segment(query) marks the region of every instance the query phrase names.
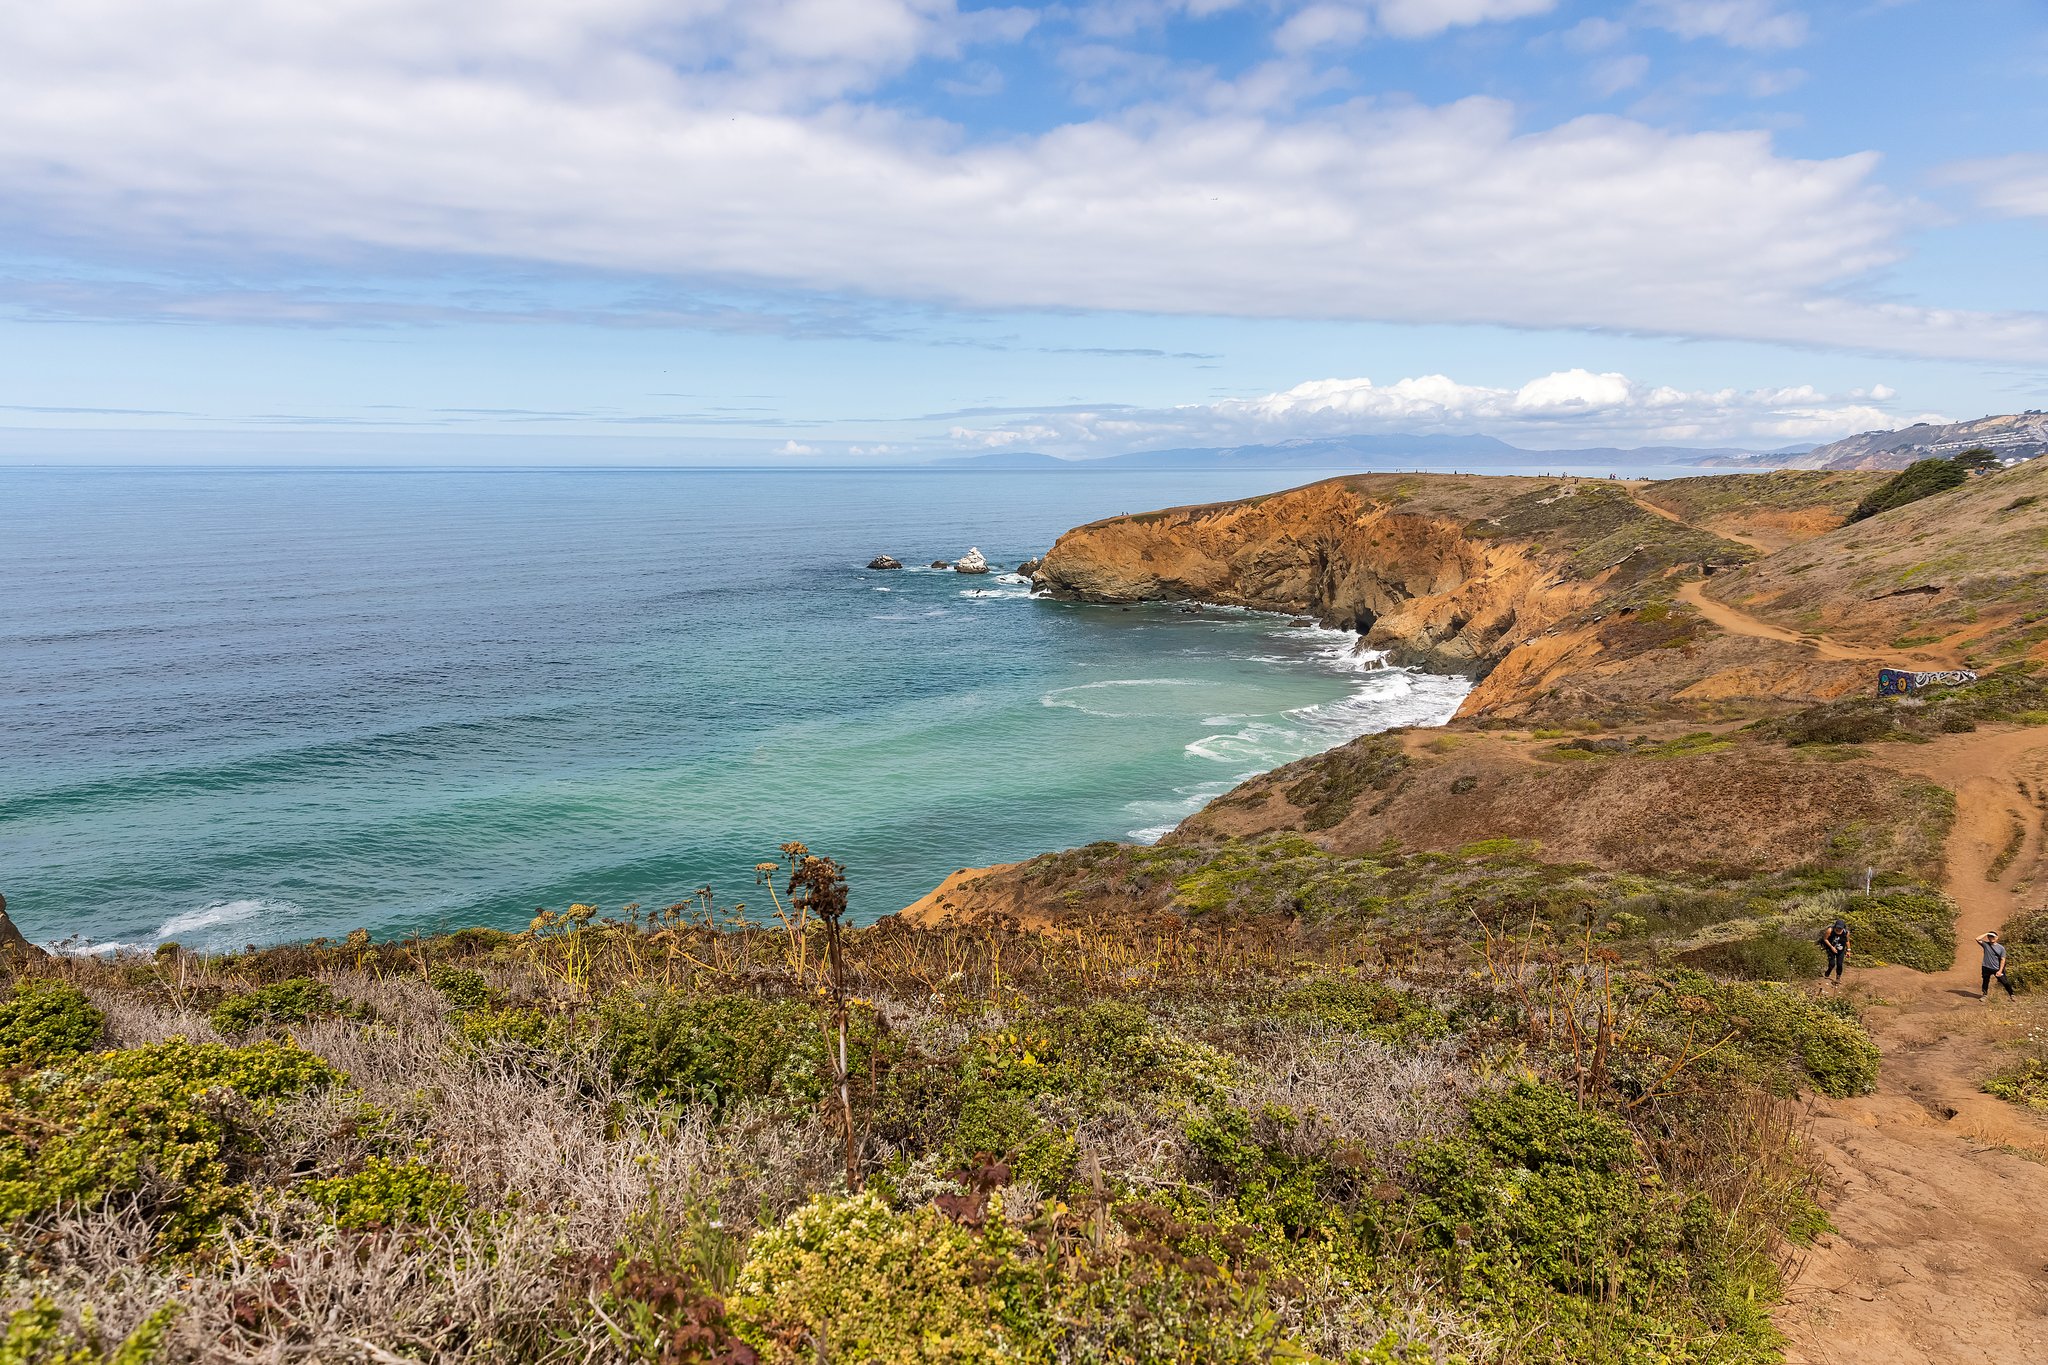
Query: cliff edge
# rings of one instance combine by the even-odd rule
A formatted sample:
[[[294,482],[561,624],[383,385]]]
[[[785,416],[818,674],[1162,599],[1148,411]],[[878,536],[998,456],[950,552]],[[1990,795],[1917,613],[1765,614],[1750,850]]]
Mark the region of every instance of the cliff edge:
[[[1479,682],[1459,715],[1533,720],[1597,712],[1637,719],[1668,717],[1730,703],[1808,703],[1840,695],[1860,683],[1869,669],[1777,641],[1727,630],[1682,592],[1688,582],[1744,568],[1771,550],[1838,527],[1872,480],[1865,475],[1736,476],[1649,484],[1614,480],[1442,475],[1361,475],[1333,479],[1264,497],[1113,518],[1074,529],[1058,540],[1033,577],[1037,589],[1068,600],[1123,603],[1181,599],[1311,615],[1324,625],[1353,630],[1396,663],[1469,676]],[[1724,503],[1715,518],[1695,518],[1680,509]],[[1768,527],[1773,542],[1737,529]],[[1714,487],[1741,481],[1740,494]]]

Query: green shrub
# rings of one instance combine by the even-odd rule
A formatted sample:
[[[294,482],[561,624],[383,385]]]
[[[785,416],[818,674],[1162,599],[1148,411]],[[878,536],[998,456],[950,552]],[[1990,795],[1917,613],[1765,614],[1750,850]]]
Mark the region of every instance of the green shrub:
[[[1573,1361],[1625,1359],[1610,1343],[1629,1334],[1636,1314],[1684,1312],[1683,1228],[1674,1202],[1640,1176],[1633,1136],[1618,1122],[1580,1107],[1554,1087],[1525,1082],[1477,1104],[1468,1135],[1420,1149],[1409,1174],[1422,1190],[1411,1211],[1416,1232],[1459,1298],[1495,1319],[1545,1324],[1530,1359]]]
[[[1064,1190],[1073,1175],[1077,1150],[1073,1138],[1051,1126],[1026,1097],[984,1087],[971,1087],[963,1097],[953,1135],[942,1150],[942,1165],[952,1169],[967,1168],[981,1155],[1007,1163],[1016,1179],[1030,1179],[1049,1192]]]
[[[171,1327],[183,1308],[175,1301],[165,1302],[144,1318],[128,1336],[108,1351],[88,1317],[75,1332],[68,1326],[62,1310],[47,1297],[37,1295],[28,1306],[14,1311],[8,1318],[4,1334],[0,1334],[0,1365],[147,1365],[161,1356]]]
[[[1281,1013],[1287,1017],[1364,1035],[1386,1043],[1400,1043],[1446,1036],[1450,1031],[1449,1022],[1440,1012],[1411,993],[1362,978],[1343,976],[1319,976],[1288,990],[1283,999]]]
[[[1818,978],[1827,963],[1822,949],[1807,937],[1774,930],[1753,936],[1694,949],[1678,955],[1686,965],[1727,977],[1785,982]]]
[[[1997,1097],[2041,1113],[2048,1113],[2048,1058],[2038,1055],[2029,1055],[2002,1067],[1983,1083],[1984,1091]]]
[[[1043,1264],[1032,1258],[1029,1240],[995,1215],[980,1232],[955,1224],[931,1207],[897,1215],[870,1192],[847,1198],[820,1197],[755,1239],[727,1305],[740,1335],[773,1362],[798,1362],[817,1357],[876,1365],[909,1365],[913,1362],[991,1360],[1049,1363],[1052,1304]]]
[[[1934,458],[1917,461],[1864,497],[1846,519],[1853,523],[1960,486],[1969,480],[1969,469],[1963,464],[1947,458]]]
[[[1676,983],[1680,993],[1674,1004],[1707,1027],[1695,1036],[1701,1046],[1725,1036],[1730,1039],[1724,1062],[1776,1094],[1797,1091],[1803,1081],[1831,1097],[1866,1094],[1876,1086],[1880,1052],[1848,1007],[1813,997],[1796,988],[1770,982],[1718,982],[1700,973],[1679,973]]]
[[[822,1197],[755,1239],[725,1306],[728,1322],[773,1365],[798,1365],[820,1357],[876,1365],[982,1361],[1088,1365],[1238,1365],[1313,1358],[1282,1338],[1255,1268],[1224,1266],[1201,1249],[1206,1229],[1183,1222],[1159,1206],[1121,1205],[1115,1213],[1125,1232],[1122,1247],[1080,1248],[1064,1263],[1042,1253],[1024,1232],[1006,1223],[999,1191],[957,1223],[930,1207],[897,1214],[871,1192],[840,1200]],[[1430,1358],[1384,1341],[1363,1359],[1371,1365],[1421,1365]]]
[[[1333,1176],[1329,1160],[1318,1156],[1303,1157],[1289,1151],[1284,1139],[1299,1125],[1296,1115],[1282,1109],[1268,1109],[1254,1116],[1234,1106],[1220,1105],[1193,1113],[1184,1127],[1190,1146],[1207,1161],[1206,1177],[1232,1201],[1239,1215],[1252,1224],[1294,1239],[1335,1231],[1342,1222],[1325,1188]]]
[[[548,1040],[552,1032],[549,1017],[540,1010],[526,1007],[492,1007],[488,1005],[460,1011],[455,1022],[463,1039],[472,1046],[480,1048],[508,1045],[537,1049]]]
[[[805,1003],[765,1002],[743,995],[692,996],[678,991],[659,991],[611,998],[599,1009],[598,1038],[613,1078],[630,1085],[643,1097],[722,1108],[742,1098],[762,1098],[795,1108],[816,1103],[824,1093],[827,1057],[821,1014]]]
[[[474,970],[437,965],[429,972],[428,982],[455,1010],[468,1010],[485,1008],[492,1003],[493,993],[482,973]]]
[[[1472,1133],[1493,1152],[1529,1169],[1566,1164],[1608,1173],[1634,1163],[1638,1153],[1630,1130],[1604,1115],[1585,1109],[1555,1087],[1524,1081],[1505,1091],[1481,1096],[1472,1105],[1468,1119]]]
[[[1399,738],[1373,734],[1282,771],[1304,774],[1284,789],[1287,800],[1302,812],[1303,828],[1313,831],[1331,828],[1349,816],[1357,799],[1368,791],[1387,793],[1410,763]]]
[[[306,1182],[299,1189],[308,1199],[329,1209],[337,1226],[354,1229],[410,1225],[453,1220],[464,1215],[469,1196],[460,1181],[425,1163],[372,1157],[361,1171],[347,1176]]]
[[[1956,943],[1953,906],[1943,895],[1923,890],[1889,890],[1856,899],[1839,912],[1852,931],[1851,963],[1898,965],[1929,973],[1946,971],[1955,961]]]
[[[92,1207],[115,1195],[137,1195],[172,1246],[194,1244],[243,1201],[237,1182],[255,1142],[251,1121],[288,1096],[342,1080],[341,1075],[315,1054],[269,1041],[241,1047],[174,1040],[83,1057],[62,1071],[45,1071],[11,1086],[0,1109],[0,1219],[17,1220],[67,1203]]]
[[[226,998],[210,1012],[209,1021],[217,1031],[228,1037],[239,1037],[255,1029],[304,1023],[315,1019],[345,1017],[361,1013],[360,1007],[335,995],[327,985],[306,977],[298,977],[255,988]]]
[[[76,988],[62,981],[27,979],[16,983],[9,998],[0,1002],[0,1071],[20,1067],[41,1068],[57,1064],[90,1050],[102,1039],[105,1016]]]

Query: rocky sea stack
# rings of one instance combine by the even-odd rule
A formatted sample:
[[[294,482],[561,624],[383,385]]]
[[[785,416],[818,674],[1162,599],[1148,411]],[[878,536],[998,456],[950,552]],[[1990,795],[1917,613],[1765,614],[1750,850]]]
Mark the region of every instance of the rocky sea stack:
[[[883,554],[875,557],[865,567],[870,570],[900,570],[904,567],[901,562],[889,555]]]
[[[963,574],[985,574],[989,572],[989,564],[977,547],[971,549],[953,565],[954,571]]]

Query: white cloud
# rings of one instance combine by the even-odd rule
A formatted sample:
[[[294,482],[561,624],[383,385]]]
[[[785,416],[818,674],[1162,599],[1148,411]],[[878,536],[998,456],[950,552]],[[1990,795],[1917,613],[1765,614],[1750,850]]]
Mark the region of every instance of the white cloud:
[[[1774,0],[1643,0],[1641,11],[1646,22],[1688,39],[1712,38],[1737,47],[1763,50],[1797,47],[1810,36],[1807,21],[1802,13],[1781,8]]]
[[[224,0],[73,0],[61,6],[14,6],[0,25],[0,173],[13,213],[78,253],[159,261],[210,249],[204,264],[292,258],[360,263],[450,258],[713,280],[983,309],[1079,309],[1615,329],[2009,359],[2048,356],[2048,327],[2038,314],[1984,315],[1858,301],[1859,278],[1898,259],[1909,210],[1871,184],[1874,156],[1795,160],[1757,132],[1675,133],[1608,116],[1525,130],[1504,102],[1473,98],[1435,107],[1356,101],[1295,115],[1251,87],[1211,104],[1196,93],[1032,135],[984,139],[861,97],[920,58],[949,57],[1029,22],[1012,11],[956,12],[951,0],[336,0],[314,6]],[[1386,3],[1371,12],[1412,29],[1534,11],[1536,0]]]
[[[1550,12],[1556,7],[1557,0],[1377,0],[1373,6],[1380,26],[1393,35],[1403,37],[1431,36],[1451,28],[1517,19]]]
[[[1942,179],[1971,186],[1981,207],[2003,216],[2048,218],[2048,154],[2023,154],[1959,163],[1947,169]]]
[[[1350,45],[1377,31],[1395,38],[1416,39],[1436,36],[1450,29],[1511,20],[1547,13],[1555,8],[1558,0],[1316,0],[1287,18],[1276,33],[1274,43],[1284,51],[1296,54],[1316,47]]]
[[[789,439],[785,441],[783,445],[775,449],[773,453],[779,456],[789,457],[810,456],[820,453],[818,448]]]
[[[1764,389],[1692,391],[1638,382],[1623,374],[1572,369],[1535,377],[1514,388],[1467,383],[1439,374],[1412,377],[1381,385],[1365,378],[1314,380],[1259,397],[1146,411],[1035,413],[987,428],[955,427],[950,435],[957,445],[983,447],[1027,444],[1059,453],[1092,454],[1141,447],[1250,444],[1360,434],[1486,434],[1537,448],[1615,444],[1745,445],[1762,449],[1798,440],[1825,440],[1900,423],[1879,404],[1894,395],[1884,384],[1833,396],[1808,385]]]

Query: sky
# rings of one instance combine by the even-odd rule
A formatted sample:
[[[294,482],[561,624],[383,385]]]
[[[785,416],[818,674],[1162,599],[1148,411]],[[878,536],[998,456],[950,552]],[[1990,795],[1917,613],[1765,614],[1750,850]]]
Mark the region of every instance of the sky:
[[[1529,448],[1653,444],[1766,448],[2048,404],[2048,0],[1095,0],[1039,5],[887,0],[8,0],[0,25],[0,463],[890,464],[1019,449],[1076,457],[1370,432],[1485,433]]]

